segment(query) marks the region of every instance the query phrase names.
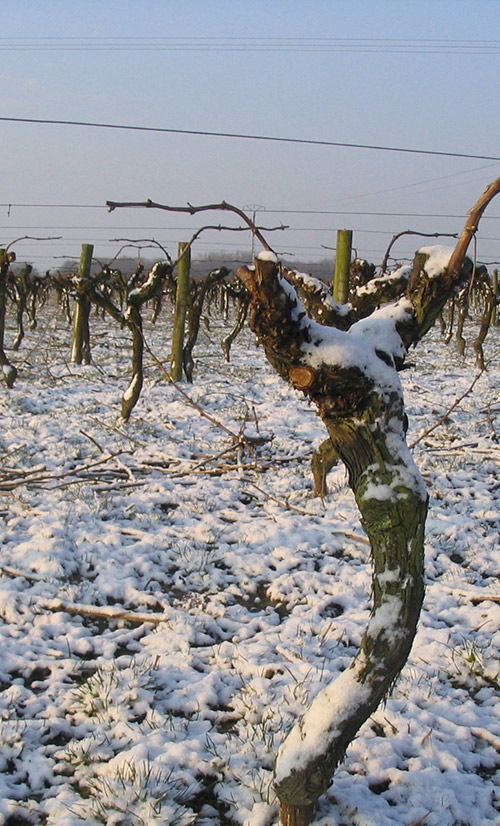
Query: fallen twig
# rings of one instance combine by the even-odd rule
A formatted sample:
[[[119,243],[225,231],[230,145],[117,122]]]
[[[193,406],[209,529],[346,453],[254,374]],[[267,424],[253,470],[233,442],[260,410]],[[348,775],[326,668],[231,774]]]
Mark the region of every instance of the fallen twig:
[[[104,454],[105,452],[101,445],[89,434],[87,433],[82,429],[81,428],[79,432],[83,435],[88,439],[97,447],[101,454]]]
[[[0,573],[4,574],[11,577],[17,577],[24,578],[29,581],[40,582],[47,581],[38,575],[33,573],[26,573],[21,570],[9,567],[10,566],[0,565]]]
[[[500,603],[500,595],[467,595],[467,598],[474,604],[478,604],[486,601],[490,601],[496,603]]]
[[[268,498],[288,509],[299,513],[306,516],[313,517],[317,515],[309,512],[296,506],[292,505],[285,500],[281,500],[275,497],[252,482],[245,480],[245,483],[256,489]],[[347,538],[370,545],[369,541],[366,537],[341,530],[333,530],[331,534],[336,534],[344,536]]]
[[[148,447],[145,443],[140,441],[134,437],[131,436],[127,433],[96,418],[91,417],[94,422],[107,429],[111,431],[116,433],[122,437],[128,439],[128,440],[137,444],[141,447]]]
[[[130,622],[160,624],[158,623],[167,622],[169,618],[160,614],[144,614],[136,612],[131,612],[113,608],[98,608],[93,606],[75,603],[66,603],[61,600],[57,599],[50,600],[46,599],[40,599],[37,604],[39,607],[56,612],[62,612],[74,615],[83,615],[112,620],[122,620]]]
[[[144,346],[156,364],[165,376],[168,381],[185,400],[191,406],[201,415],[232,438],[235,444],[241,443],[242,441],[246,444],[246,439],[235,433],[209,414],[188,395],[172,378],[161,361],[151,349],[143,335]]]
[[[500,753],[500,740],[484,728],[473,727],[475,728],[471,728],[471,734],[476,738],[482,740],[490,745],[494,748]]]
[[[434,425],[427,429],[415,440],[408,446],[412,449],[423,439],[444,423],[451,413],[460,403],[460,402],[470,394],[479,379],[485,371],[483,368],[476,376],[466,391],[459,397],[453,403]]]
[[[408,826],[421,826],[427,818],[431,813],[432,812],[428,811],[422,816]]]
[[[86,464],[80,465],[70,470],[60,473],[52,473],[42,474],[40,468],[28,471],[9,470],[7,474],[0,478],[0,488],[7,491],[17,488],[29,483],[30,485],[43,484],[50,482],[65,480],[72,477],[77,477],[81,474],[112,460],[125,453],[129,453],[131,451],[120,450],[114,453],[105,455],[103,458]],[[77,479],[77,481],[83,481],[83,479]],[[14,479],[10,478],[14,474]],[[41,474],[37,476],[36,473]]]

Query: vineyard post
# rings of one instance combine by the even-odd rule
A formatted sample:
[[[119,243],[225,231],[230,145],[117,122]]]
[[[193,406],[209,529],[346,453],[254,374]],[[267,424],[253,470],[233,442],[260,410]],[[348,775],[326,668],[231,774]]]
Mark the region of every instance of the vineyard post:
[[[335,269],[333,292],[334,300],[341,304],[346,304],[349,297],[349,283],[352,247],[352,230],[343,229],[337,231],[337,239]]]
[[[184,331],[188,297],[190,286],[190,248],[187,242],[180,242],[178,247],[177,282],[176,300],[172,341],[171,370],[171,376],[174,381],[178,381],[182,380],[183,366]]]
[[[75,282],[75,297],[76,303],[73,324],[73,331],[70,361],[77,364],[91,364],[90,344],[89,319],[91,303],[87,293],[87,288],[90,276],[92,259],[94,249],[92,244],[82,244],[78,276]]]

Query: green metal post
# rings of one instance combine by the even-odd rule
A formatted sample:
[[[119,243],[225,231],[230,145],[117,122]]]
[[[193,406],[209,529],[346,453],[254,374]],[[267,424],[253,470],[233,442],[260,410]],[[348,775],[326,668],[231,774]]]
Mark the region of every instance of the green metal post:
[[[93,252],[94,247],[90,244],[82,244],[81,254],[78,277],[75,281],[76,295],[76,303],[73,324],[73,334],[70,361],[77,364],[90,364],[91,360],[90,347],[89,316],[91,307],[86,288],[90,277]]]
[[[337,232],[337,240],[335,270],[333,293],[334,300],[341,304],[346,304],[349,297],[349,289],[352,243],[352,231],[344,229]]]

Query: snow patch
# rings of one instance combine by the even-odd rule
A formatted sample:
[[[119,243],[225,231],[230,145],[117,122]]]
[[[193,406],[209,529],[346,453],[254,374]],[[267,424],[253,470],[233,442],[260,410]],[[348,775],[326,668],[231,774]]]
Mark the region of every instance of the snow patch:
[[[451,256],[454,250],[453,247],[437,245],[421,247],[418,252],[429,256],[425,264],[425,269],[429,277],[432,278],[436,277],[442,274],[448,265]]]
[[[261,261],[265,261],[269,262],[278,263],[278,259],[275,253],[267,250],[263,250],[257,255],[257,259]]]
[[[363,666],[358,662],[343,672],[329,685],[318,694],[307,711],[295,726],[279,749],[275,773],[275,779],[278,784],[294,771],[303,770],[309,762],[322,757],[327,751],[329,746],[339,734],[342,723],[367,701],[371,689],[359,682],[359,675]]]

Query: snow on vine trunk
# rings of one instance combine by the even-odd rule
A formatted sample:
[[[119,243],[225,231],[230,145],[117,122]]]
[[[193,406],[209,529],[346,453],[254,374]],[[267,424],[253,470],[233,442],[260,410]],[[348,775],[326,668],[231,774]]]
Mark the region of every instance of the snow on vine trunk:
[[[321,692],[292,730],[279,751],[275,772],[275,786],[280,802],[281,823],[293,826],[310,823],[318,797],[328,789],[335,769],[359,728],[377,707],[405,663],[414,638],[423,597],[423,541],[428,495],[405,442],[405,418],[402,391],[394,364],[403,360],[405,349],[398,328],[408,322],[412,306],[405,300],[375,312],[346,331],[320,325],[308,318],[292,286],[280,276],[276,262],[269,255],[255,260],[255,268],[239,270],[253,301],[251,323],[261,339],[268,358],[281,375],[315,402],[336,451],[348,469],[349,478],[371,546],[373,561],[373,611],[358,653],[349,668]]]

